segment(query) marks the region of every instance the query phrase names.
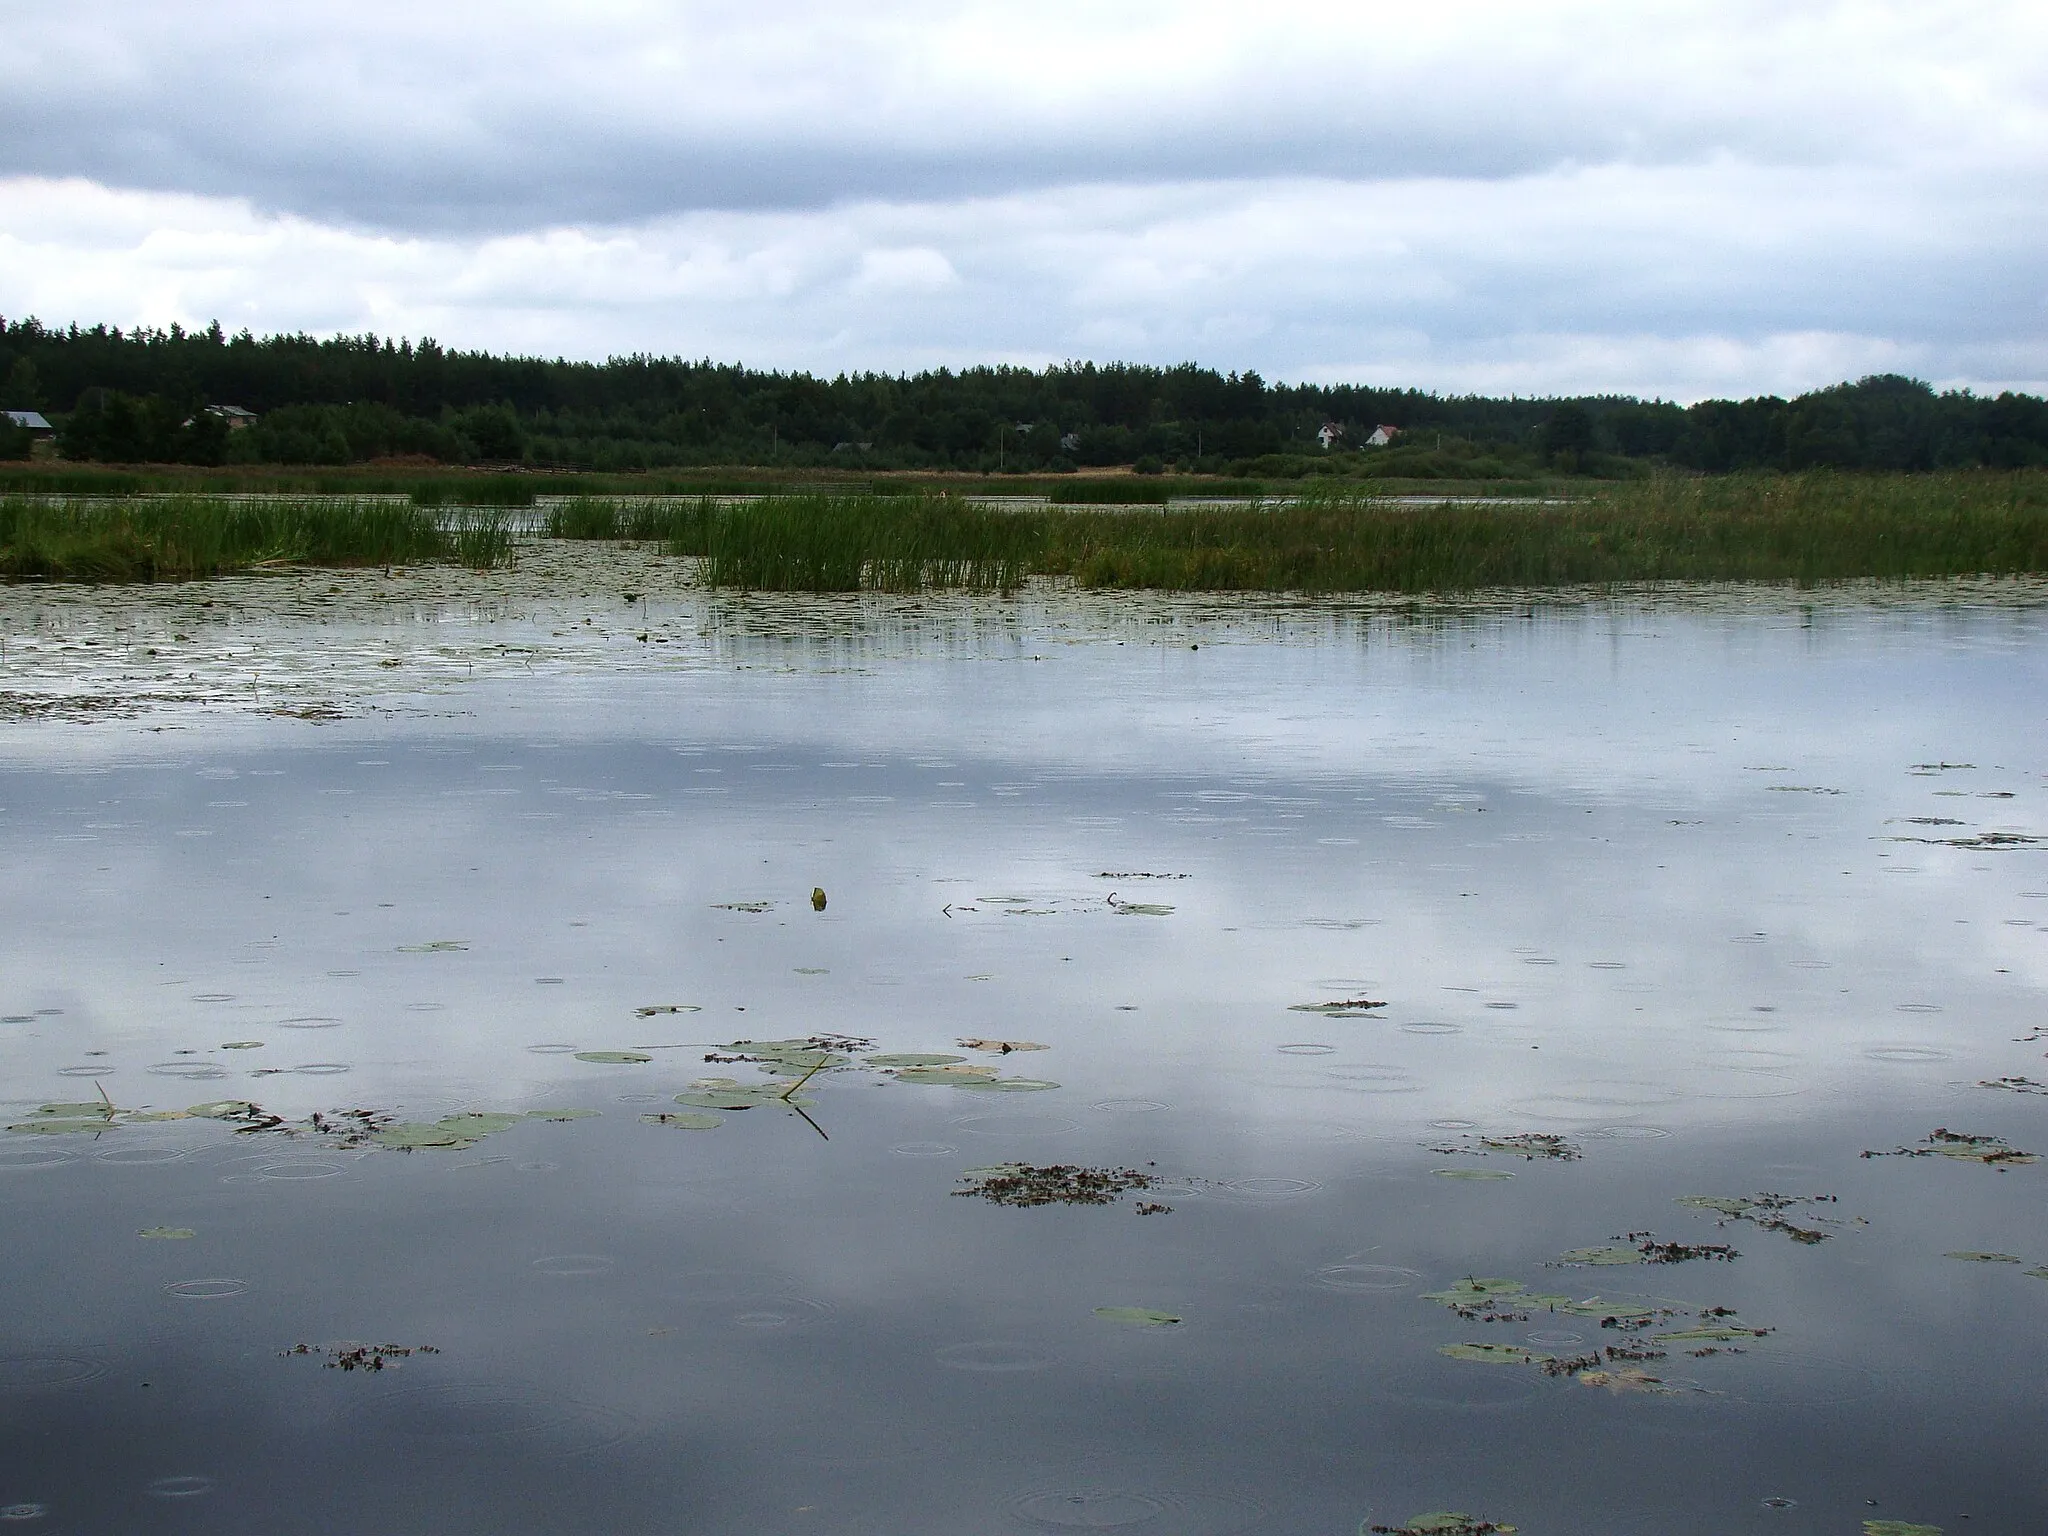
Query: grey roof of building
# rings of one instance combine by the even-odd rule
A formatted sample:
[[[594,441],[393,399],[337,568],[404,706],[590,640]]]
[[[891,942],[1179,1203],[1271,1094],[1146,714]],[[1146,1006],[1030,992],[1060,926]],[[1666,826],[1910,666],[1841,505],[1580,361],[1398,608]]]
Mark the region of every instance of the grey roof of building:
[[[46,418],[38,412],[29,410],[8,410],[3,413],[17,426],[35,430],[49,431],[54,430]]]

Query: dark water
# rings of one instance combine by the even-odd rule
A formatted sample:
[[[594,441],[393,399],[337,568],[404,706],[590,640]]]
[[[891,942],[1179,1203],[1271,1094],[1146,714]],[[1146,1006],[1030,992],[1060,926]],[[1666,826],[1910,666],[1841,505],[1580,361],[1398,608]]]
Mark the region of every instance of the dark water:
[[[0,1518],[36,1531],[508,1531],[1345,1533],[1447,1508],[1541,1533],[1850,1532],[1883,1518],[1983,1533],[2042,1530],[2048,1164],[1863,1156],[1948,1131],[2048,1153],[2048,1098],[1979,1083],[2047,1079],[2048,867],[2043,816],[2044,609],[1920,600],[1481,611],[1414,622],[1159,608],[1149,629],[1082,608],[964,627],[846,616],[828,639],[706,612],[700,668],[506,678],[326,725],[220,713],[0,726],[0,1091],[9,1124],[106,1093],[111,1128],[0,1136]],[[912,1084],[848,1066],[809,1083],[810,1119],[767,1105],[700,1132],[642,1122],[706,1075],[765,1081],[754,1063],[705,1064],[719,1043],[829,1032],[1059,1084],[1020,1093]],[[1110,1206],[1015,1209],[951,1196],[966,1169],[1010,1161],[1139,1167],[1163,1185]],[[360,1108],[406,1122],[543,1107],[598,1111],[408,1153],[304,1133],[311,1113]],[[1423,1297],[1472,1275],[1592,1304],[1480,1322]],[[1558,1269],[1561,1253],[1626,1240],[1732,1245],[1735,1260]],[[1762,1193],[1835,1198],[1785,1209],[1813,1243],[1675,1202]],[[1603,1358],[1573,1375],[1443,1355],[1462,1342]],[[347,1344],[432,1345],[376,1373],[323,1368],[321,1350]],[[250,1100],[287,1123],[137,1117],[220,1100]],[[1523,1161],[1473,1137],[1562,1136],[1579,1159]],[[1761,1336],[1655,1343],[1722,1307]],[[1605,1307],[1661,1309],[1641,1331],[1601,1327]],[[974,1036],[1048,1045],[1002,1057],[960,1050]],[[1141,1328],[1095,1312],[1152,1308],[1182,1321]],[[1385,1003],[1343,1018],[1292,1009],[1344,999]],[[640,1048],[645,1063],[585,1063],[572,1052]]]

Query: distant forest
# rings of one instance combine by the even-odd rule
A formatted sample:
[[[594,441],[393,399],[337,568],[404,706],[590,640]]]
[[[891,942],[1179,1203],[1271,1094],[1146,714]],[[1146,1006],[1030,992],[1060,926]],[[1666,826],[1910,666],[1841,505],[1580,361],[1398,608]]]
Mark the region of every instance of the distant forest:
[[[384,459],[625,471],[719,465],[1048,472],[1115,466],[1229,474],[1500,478],[1563,472],[1626,477],[1658,463],[1711,472],[1822,467],[1892,471],[2048,465],[2048,402],[2030,395],[1947,392],[1892,374],[1799,395],[1679,405],[1621,397],[1503,399],[1352,386],[1274,385],[1252,372],[1094,363],[817,377],[650,356],[616,357],[602,364],[489,355],[367,335],[324,338],[105,327],[58,329],[0,318],[0,409],[41,411],[54,423],[63,457],[106,462],[347,464]],[[30,439],[0,418],[0,457],[27,457]],[[233,431],[208,406],[234,406],[257,414],[256,425]],[[1365,446],[1381,424],[1401,429],[1391,447]]]

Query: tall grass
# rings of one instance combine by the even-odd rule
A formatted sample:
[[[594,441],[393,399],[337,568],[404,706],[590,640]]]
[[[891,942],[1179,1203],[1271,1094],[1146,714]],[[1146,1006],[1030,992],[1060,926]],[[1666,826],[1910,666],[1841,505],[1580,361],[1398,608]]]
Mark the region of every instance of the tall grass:
[[[1675,580],[1806,582],[2048,572],[2048,478],[2037,474],[1864,477],[1818,474],[1704,479],[1670,477],[1611,486],[1573,502],[1458,503],[1413,507],[1339,490],[1252,507],[991,510],[955,498],[787,497],[725,507],[700,502],[669,544],[673,553],[702,555],[709,585],[818,591],[963,586],[1009,589],[1030,574],[1060,575],[1097,588],[1400,593]]]
[[[434,507],[447,505],[477,507],[532,507],[538,494],[532,477],[516,475],[484,475],[479,476],[452,477],[414,482],[409,491],[410,499],[415,506]]]
[[[702,516],[701,499],[685,500],[671,498],[626,500],[592,496],[576,496],[551,507],[545,529],[550,536],[568,539],[623,539],[659,542],[672,540]]]
[[[720,505],[707,498],[697,503],[667,542],[670,553],[701,556],[706,584],[745,588],[831,592],[864,590],[913,591],[932,586],[1006,591],[1014,589],[1038,566],[1043,536],[1041,518],[983,507],[953,496],[917,497],[815,494]]]
[[[482,511],[467,514],[445,529],[433,511],[398,503],[317,498],[279,498],[256,501],[171,496],[110,504],[69,502],[27,497],[0,497],[0,576],[93,582],[144,581],[205,577],[267,565],[347,566],[454,560],[480,567],[509,563],[512,543],[503,519]]]

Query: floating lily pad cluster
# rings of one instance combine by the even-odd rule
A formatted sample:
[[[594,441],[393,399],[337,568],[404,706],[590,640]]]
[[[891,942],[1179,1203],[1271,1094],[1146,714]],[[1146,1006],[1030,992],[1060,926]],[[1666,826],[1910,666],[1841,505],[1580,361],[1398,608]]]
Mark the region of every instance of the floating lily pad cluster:
[[[1389,1005],[1383,1000],[1357,999],[1290,1005],[1289,1011],[1311,1013],[1334,1018],[1347,1018],[1366,1017],[1370,1011],[1383,1009]]]
[[[1015,1162],[968,1170],[961,1178],[966,1187],[950,1192],[956,1196],[977,1197],[995,1204],[1022,1207],[1050,1205],[1111,1205],[1127,1192],[1150,1189],[1159,1181],[1155,1176],[1130,1168],[1098,1168],[1064,1164],[1037,1166]],[[1138,1205],[1140,1214],[1164,1214],[1172,1208],[1148,1202]]]
[[[1836,1205],[1839,1198],[1833,1195],[1793,1196],[1764,1192],[1745,1197],[1695,1196],[1679,1197],[1676,1203],[1686,1207],[1715,1213],[1723,1226],[1729,1221],[1745,1221],[1763,1230],[1782,1233],[1798,1244],[1813,1245],[1825,1241],[1831,1235],[1824,1227],[1842,1225],[1837,1219],[1816,1215],[1816,1207]],[[1796,1223],[1785,1214],[1789,1211],[1799,1213],[1800,1221]]]
[[[2048,1084],[2040,1083],[2023,1076],[2013,1076],[1990,1080],[1981,1080],[1977,1086],[2008,1091],[2024,1095],[2048,1095]]]
[[[304,1357],[322,1358],[324,1368],[345,1371],[381,1372],[416,1354],[431,1355],[441,1353],[437,1347],[428,1345],[404,1346],[385,1344],[341,1343],[319,1346],[300,1343],[280,1353],[281,1358]]]
[[[1946,1258],[1959,1261],[1999,1265],[2023,1265],[2026,1261],[2022,1257],[1998,1252],[1976,1251],[1952,1251],[1944,1254]],[[2048,1264],[2023,1270],[2024,1275],[2035,1278],[2048,1279]]]
[[[1103,1320],[1128,1326],[1151,1328],[1173,1327],[1181,1324],[1185,1320],[1177,1314],[1156,1309],[1130,1306],[1105,1306],[1094,1308],[1095,1315]]]
[[[1956,1133],[1944,1128],[1938,1128],[1913,1147],[1898,1147],[1890,1151],[1866,1150],[1860,1154],[1865,1159],[1890,1156],[1913,1157],[1941,1156],[1962,1161],[1971,1161],[1997,1167],[2032,1164],[2039,1160],[2037,1155],[2015,1149],[1996,1136]]]
[[[43,1105],[26,1121],[6,1128],[11,1131],[36,1134],[105,1132],[126,1125],[206,1118],[234,1126],[235,1134],[276,1134],[337,1149],[378,1148],[403,1151],[463,1149],[485,1137],[531,1120],[560,1122],[597,1115],[597,1110],[552,1108],[519,1112],[473,1111],[457,1113],[426,1123],[401,1122],[391,1115],[364,1109],[317,1111],[302,1120],[288,1120],[246,1100],[209,1101],[176,1111],[125,1111],[104,1099],[85,1103]],[[167,1235],[168,1229],[144,1235]]]
[[[1616,1391],[1671,1395],[1679,1391],[1642,1367],[1667,1357],[1674,1346],[1695,1358],[1741,1352],[1744,1344],[1774,1331],[1744,1324],[1730,1308],[1711,1307],[1686,1318],[1678,1308],[1654,1304],[1618,1303],[1599,1296],[1582,1299],[1531,1291],[1523,1282],[1497,1277],[1467,1277],[1424,1297],[1445,1307],[1466,1322],[1524,1324],[1538,1311],[1594,1319],[1618,1341],[1577,1356],[1563,1356],[1521,1344],[1467,1340],[1440,1346],[1438,1353],[1455,1360],[1535,1368],[1552,1377],[1570,1377],[1583,1385]]]
[[[1567,1161],[1580,1159],[1583,1155],[1581,1148],[1563,1136],[1551,1133],[1525,1133],[1505,1135],[1464,1135],[1446,1143],[1426,1145],[1426,1149],[1441,1155],[1462,1155],[1485,1156],[1495,1152],[1531,1160]]]
[[[1361,1536],[1511,1536],[1519,1529],[1514,1525],[1483,1520],[1467,1514],[1451,1511],[1435,1511],[1417,1515],[1401,1526],[1368,1524],[1361,1527]]]

